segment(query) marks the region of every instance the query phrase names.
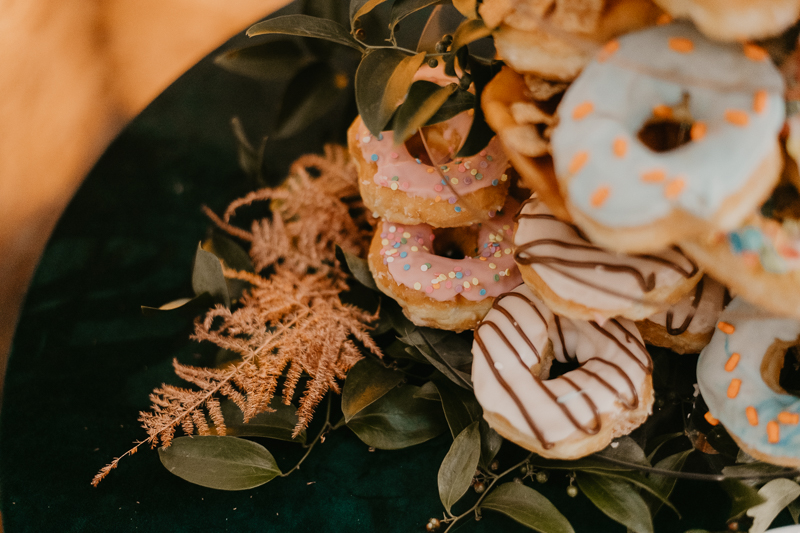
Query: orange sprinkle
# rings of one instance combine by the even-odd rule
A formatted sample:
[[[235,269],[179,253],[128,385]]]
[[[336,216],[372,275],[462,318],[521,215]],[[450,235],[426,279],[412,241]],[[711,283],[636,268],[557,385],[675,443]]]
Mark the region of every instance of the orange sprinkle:
[[[661,119],[668,119],[672,118],[673,114],[672,108],[664,104],[659,104],[653,108],[653,113],[654,117]]]
[[[432,285],[434,289],[438,289],[440,288],[440,284],[437,283]]]
[[[698,121],[693,124],[690,130],[690,137],[692,141],[699,141],[704,138],[707,133],[707,126],[705,122]]]
[[[731,124],[737,126],[744,127],[748,125],[749,121],[748,113],[742,110],[733,109],[729,109],[725,111],[725,120]]]
[[[730,335],[731,334],[735,332],[735,327],[731,324],[723,321],[719,321],[717,325],[717,328],[722,331],[722,332]]]
[[[730,383],[728,388],[727,393],[728,398],[733,399],[737,397],[741,386],[741,379],[732,379]]]
[[[691,40],[687,38],[677,37],[673,37],[669,39],[669,47],[674,51],[685,54],[692,52],[694,48],[694,44]]]
[[[664,25],[669,23],[673,20],[671,16],[667,13],[663,13],[657,18],[656,23],[658,25]]]
[[[441,196],[437,195],[435,198],[435,202],[437,202],[441,201]]]
[[[613,152],[616,157],[622,158],[626,155],[628,146],[627,140],[624,137],[620,136],[614,140],[613,145]]]
[[[580,171],[583,167],[588,161],[589,157],[589,153],[585,151],[581,151],[576,153],[571,162],[568,169],[571,174],[575,174]]]
[[[751,426],[758,426],[758,414],[756,409],[752,406],[748,406],[746,409],[746,417]]]
[[[648,183],[656,183],[664,181],[666,179],[666,175],[665,171],[660,169],[644,172],[641,176],[641,180]]]
[[[767,51],[761,47],[757,45],[746,43],[743,47],[744,55],[749,59],[755,61],[761,61],[766,60],[769,56]]]
[[[761,265],[759,254],[755,252],[751,251],[743,251],[740,255],[742,261],[748,269],[755,269]]]
[[[777,421],[772,420],[767,423],[767,435],[769,443],[773,444],[777,444],[780,440],[780,427]]]
[[[800,421],[800,415],[796,413],[792,413],[784,411],[778,414],[777,419],[779,423],[789,425],[797,425]]]
[[[671,200],[677,198],[684,189],[686,184],[684,179],[680,178],[675,178],[667,183],[664,189],[664,195],[666,198]]]
[[[715,426],[719,424],[719,420],[713,417],[710,412],[706,412],[704,416],[705,420],[710,424],[713,426]]]
[[[619,41],[615,40],[611,40],[604,45],[598,54],[597,61],[601,62],[605,62],[607,60],[619,50],[620,46]]]
[[[610,194],[610,187],[606,186],[601,186],[596,189],[590,198],[590,202],[593,207],[601,207],[605,203],[608,198]]]
[[[593,105],[591,101],[586,101],[576,106],[573,110],[572,114],[573,120],[580,120],[584,118],[590,114],[593,110]]]
[[[738,364],[740,360],[740,354],[735,352],[730,356],[724,367],[727,372],[731,372],[735,369]]]
[[[753,109],[755,113],[761,114],[766,110],[768,101],[768,95],[767,91],[762,89],[756,92],[754,96],[753,105]]]

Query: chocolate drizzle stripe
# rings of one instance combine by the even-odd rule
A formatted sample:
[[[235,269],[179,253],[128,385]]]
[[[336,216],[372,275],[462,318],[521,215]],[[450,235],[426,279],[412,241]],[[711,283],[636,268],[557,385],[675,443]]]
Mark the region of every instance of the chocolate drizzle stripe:
[[[574,357],[570,357],[567,351],[566,343],[561,325],[561,321],[559,316],[554,314],[554,320],[558,335],[559,340],[561,345],[561,352],[565,361],[568,361],[576,359]]]
[[[592,427],[581,426],[581,428],[586,434],[593,435],[597,434],[601,428],[601,422],[599,410],[594,402],[588,394],[566,375],[565,375],[560,378],[569,384],[583,399],[592,412],[594,420],[594,426]]]
[[[689,312],[681,325],[675,328],[673,323],[674,313],[671,308],[666,314],[665,326],[668,334],[675,336],[680,335],[688,329],[695,316],[701,300],[702,298],[705,278],[701,278],[695,287],[694,291],[694,295]]]
[[[599,325],[594,320],[588,323],[604,336],[613,342],[646,373],[652,373],[652,362],[644,346],[634,337],[614,318],[608,321],[615,324],[626,336],[626,341],[634,340],[638,344],[645,355],[646,359],[646,363],[644,363],[621,341],[612,333]]]
[[[595,378],[599,383],[605,387],[620,400],[624,408],[631,410],[635,409],[639,403],[639,398],[634,383],[621,367],[607,360],[599,358],[590,358],[581,366],[577,369]],[[596,361],[611,367],[623,378],[630,388],[630,401],[624,395],[598,374],[587,369],[586,366],[591,361]]]
[[[483,322],[475,331],[474,338],[486,360],[489,367],[497,381],[503,388],[515,404],[531,430],[540,442],[545,450],[553,447],[553,443],[547,441],[533,420],[519,397],[508,384],[495,366],[495,362],[491,356],[482,339],[480,333],[480,329],[485,324],[496,327],[493,323]]]

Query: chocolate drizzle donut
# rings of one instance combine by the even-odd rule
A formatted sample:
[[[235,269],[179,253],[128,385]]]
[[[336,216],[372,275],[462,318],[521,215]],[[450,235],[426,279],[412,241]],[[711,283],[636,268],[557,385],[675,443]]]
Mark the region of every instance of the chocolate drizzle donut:
[[[551,308],[562,315],[585,319],[602,318],[617,316],[638,319],[654,314],[678,299],[693,287],[700,278],[699,267],[680,250],[674,247],[657,254],[627,255],[608,251],[591,244],[579,229],[554,217],[547,207],[534,196],[525,202],[515,218],[515,259],[521,270],[525,281]]]
[[[615,437],[627,433],[645,420],[652,405],[651,360],[634,324],[624,319],[612,319],[601,325],[594,321],[577,321],[555,315],[525,286],[521,286],[497,298],[487,316],[476,328],[473,349],[473,380],[476,396],[483,407],[485,419],[503,436],[543,456],[563,459],[580,457],[603,448]],[[563,375],[548,381],[549,369],[553,358],[563,361],[576,360],[581,366]]]

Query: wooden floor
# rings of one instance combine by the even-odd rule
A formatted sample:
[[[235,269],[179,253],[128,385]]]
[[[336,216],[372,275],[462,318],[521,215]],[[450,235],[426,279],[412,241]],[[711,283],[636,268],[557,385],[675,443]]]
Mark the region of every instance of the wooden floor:
[[[289,3],[287,0],[101,0],[0,0],[0,47],[3,66],[0,73],[0,196],[0,398],[10,344],[29,281],[55,223],[90,168],[122,127],[184,71],[231,36],[267,14]]]

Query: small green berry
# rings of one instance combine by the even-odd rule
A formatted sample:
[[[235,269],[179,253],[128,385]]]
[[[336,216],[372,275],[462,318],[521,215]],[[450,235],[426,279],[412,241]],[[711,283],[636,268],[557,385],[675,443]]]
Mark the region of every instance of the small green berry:
[[[571,485],[567,487],[567,495],[572,498],[576,497],[578,493],[578,488],[572,485]]]
[[[439,529],[440,525],[440,521],[436,518],[431,518],[427,524],[426,525],[426,530],[429,531],[435,531]]]
[[[495,471],[497,471],[499,468],[499,462],[498,460],[494,460],[490,465],[490,470]]]
[[[442,42],[437,42],[435,46],[435,52],[438,53],[442,53],[446,52],[447,46]]]
[[[450,34],[445,34],[442,38],[442,42],[449,46],[453,41],[453,36]]]
[[[438,65],[438,61],[436,60],[438,59],[432,58],[428,60],[428,63],[427,63],[430,68],[436,68]]]
[[[536,481],[539,483],[545,483],[549,480],[549,475],[545,471],[541,471],[536,473]]]
[[[515,477],[513,480],[513,482],[518,484],[522,484],[522,479],[518,477]]]
[[[481,494],[486,491],[485,490],[486,488],[484,483],[480,481],[477,481],[473,486],[474,489],[477,494]]]

